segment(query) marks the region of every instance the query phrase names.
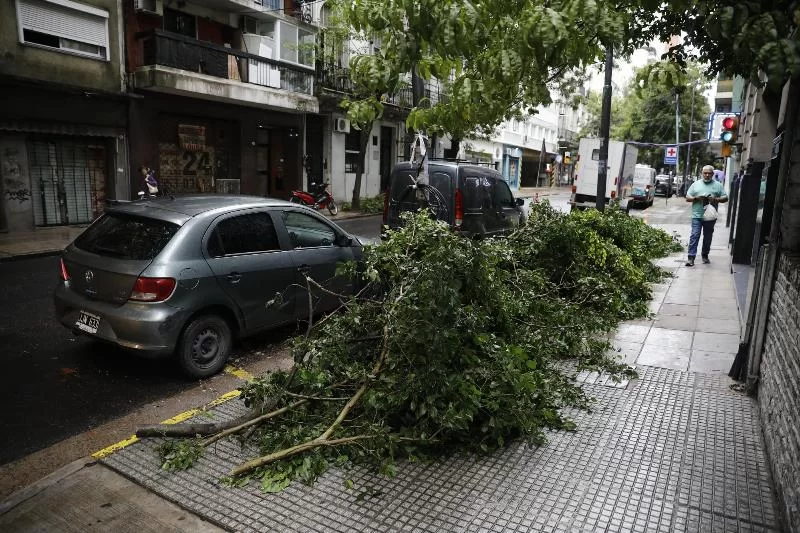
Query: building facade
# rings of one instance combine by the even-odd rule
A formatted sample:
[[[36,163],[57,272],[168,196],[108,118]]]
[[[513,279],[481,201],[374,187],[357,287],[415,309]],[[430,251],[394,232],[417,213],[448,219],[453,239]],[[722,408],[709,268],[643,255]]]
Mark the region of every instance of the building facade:
[[[0,86],[0,99],[3,103],[0,121],[0,232],[24,232],[47,226],[87,224],[103,212],[106,198],[123,197],[128,187],[127,156],[127,116],[128,100],[125,89],[120,0],[89,0],[78,2],[67,0],[10,0],[0,3]]]
[[[124,0],[126,68],[130,93],[129,123],[131,143],[129,172],[134,176],[129,194],[134,198],[142,188],[138,167],[143,165],[154,169],[161,186],[172,193],[240,193],[285,198],[301,184],[306,114],[318,112],[318,101],[314,93],[314,44],[317,33],[308,16],[290,0],[268,0],[257,5],[239,0],[199,0],[192,2]]]

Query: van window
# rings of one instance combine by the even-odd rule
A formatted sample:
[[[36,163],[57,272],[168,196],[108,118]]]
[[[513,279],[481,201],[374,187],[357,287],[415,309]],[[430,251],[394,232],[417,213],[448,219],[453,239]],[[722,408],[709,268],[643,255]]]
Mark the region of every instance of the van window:
[[[412,183],[412,171],[405,170],[397,173],[392,181],[390,195],[391,199],[401,203],[415,202],[413,194],[409,189]],[[429,183],[441,193],[446,201],[451,198],[452,192],[452,179],[450,175],[444,172],[439,171],[429,172]]]
[[[633,181],[638,184],[648,184],[652,182],[654,177],[654,169],[650,168],[636,168],[635,171]]]
[[[468,208],[475,208],[492,209],[494,201],[492,190],[492,181],[491,179],[472,172],[464,171],[464,180],[461,189],[463,197],[464,206]]]
[[[507,183],[501,179],[494,179],[494,193],[495,205],[503,207],[512,207],[515,205],[513,196]]]
[[[591,156],[591,160],[595,161],[599,161],[599,154],[600,150],[598,149],[593,149],[592,152]]]

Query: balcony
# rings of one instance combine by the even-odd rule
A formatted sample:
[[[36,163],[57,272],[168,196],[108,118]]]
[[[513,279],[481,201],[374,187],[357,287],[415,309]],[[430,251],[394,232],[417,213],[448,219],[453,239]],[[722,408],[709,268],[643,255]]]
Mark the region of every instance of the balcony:
[[[156,29],[136,35],[141,44],[143,64],[133,72],[134,86],[138,88],[189,95],[195,97],[248,105],[256,105],[286,111],[318,112],[318,103],[314,95],[314,70],[285,63]]]
[[[352,96],[354,89],[348,68],[327,64],[317,70],[317,85],[321,89]],[[413,92],[411,86],[404,86],[392,95],[384,98],[383,103],[395,106],[404,109],[411,109],[413,105]],[[438,87],[430,83],[426,83],[423,97],[428,99],[430,106],[435,105],[440,102],[446,102],[447,95],[439,91]]]

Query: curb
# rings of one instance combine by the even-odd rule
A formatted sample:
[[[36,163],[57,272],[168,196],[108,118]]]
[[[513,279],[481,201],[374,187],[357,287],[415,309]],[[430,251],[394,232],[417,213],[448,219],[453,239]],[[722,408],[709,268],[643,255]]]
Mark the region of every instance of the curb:
[[[14,492],[10,496],[0,503],[0,516],[10,511],[19,505],[80,470],[86,467],[98,463],[95,459],[89,456],[76,460],[47,475],[39,480],[29,485]]]
[[[41,257],[56,256],[60,254],[64,249],[51,249],[49,250],[45,250],[14,254],[7,254],[0,251],[0,262],[10,262],[20,260],[37,258]]]

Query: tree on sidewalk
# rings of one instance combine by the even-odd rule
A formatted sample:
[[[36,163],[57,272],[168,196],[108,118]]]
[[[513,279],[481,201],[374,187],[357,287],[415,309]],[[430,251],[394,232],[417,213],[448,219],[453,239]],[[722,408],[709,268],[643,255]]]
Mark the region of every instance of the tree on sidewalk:
[[[231,470],[232,484],[256,477],[266,491],[282,491],[293,479],[310,483],[331,466],[365,463],[390,476],[400,459],[432,459],[455,453],[488,452],[520,437],[532,443],[542,443],[545,429],[573,429],[565,408],[588,408],[592,402],[572,377],[582,369],[604,372],[618,379],[632,374],[628,366],[614,357],[604,336],[622,320],[645,316],[651,291],[648,284],[664,276],[650,261],[675,250],[676,243],[666,234],[618,211],[563,214],[544,203],[533,206],[528,227],[506,239],[477,241],[462,238],[423,213],[409,216],[407,226],[376,246],[366,249],[362,271],[369,283],[359,297],[346,299],[342,311],[326,317],[293,343],[294,369],[258,378],[243,387],[241,396],[253,415],[229,427],[191,427],[204,437],[187,441],[167,440],[159,447],[165,469],[187,468],[212,444],[223,438],[241,438],[257,445],[260,454]],[[170,425],[136,432],[140,437],[174,433]]]

